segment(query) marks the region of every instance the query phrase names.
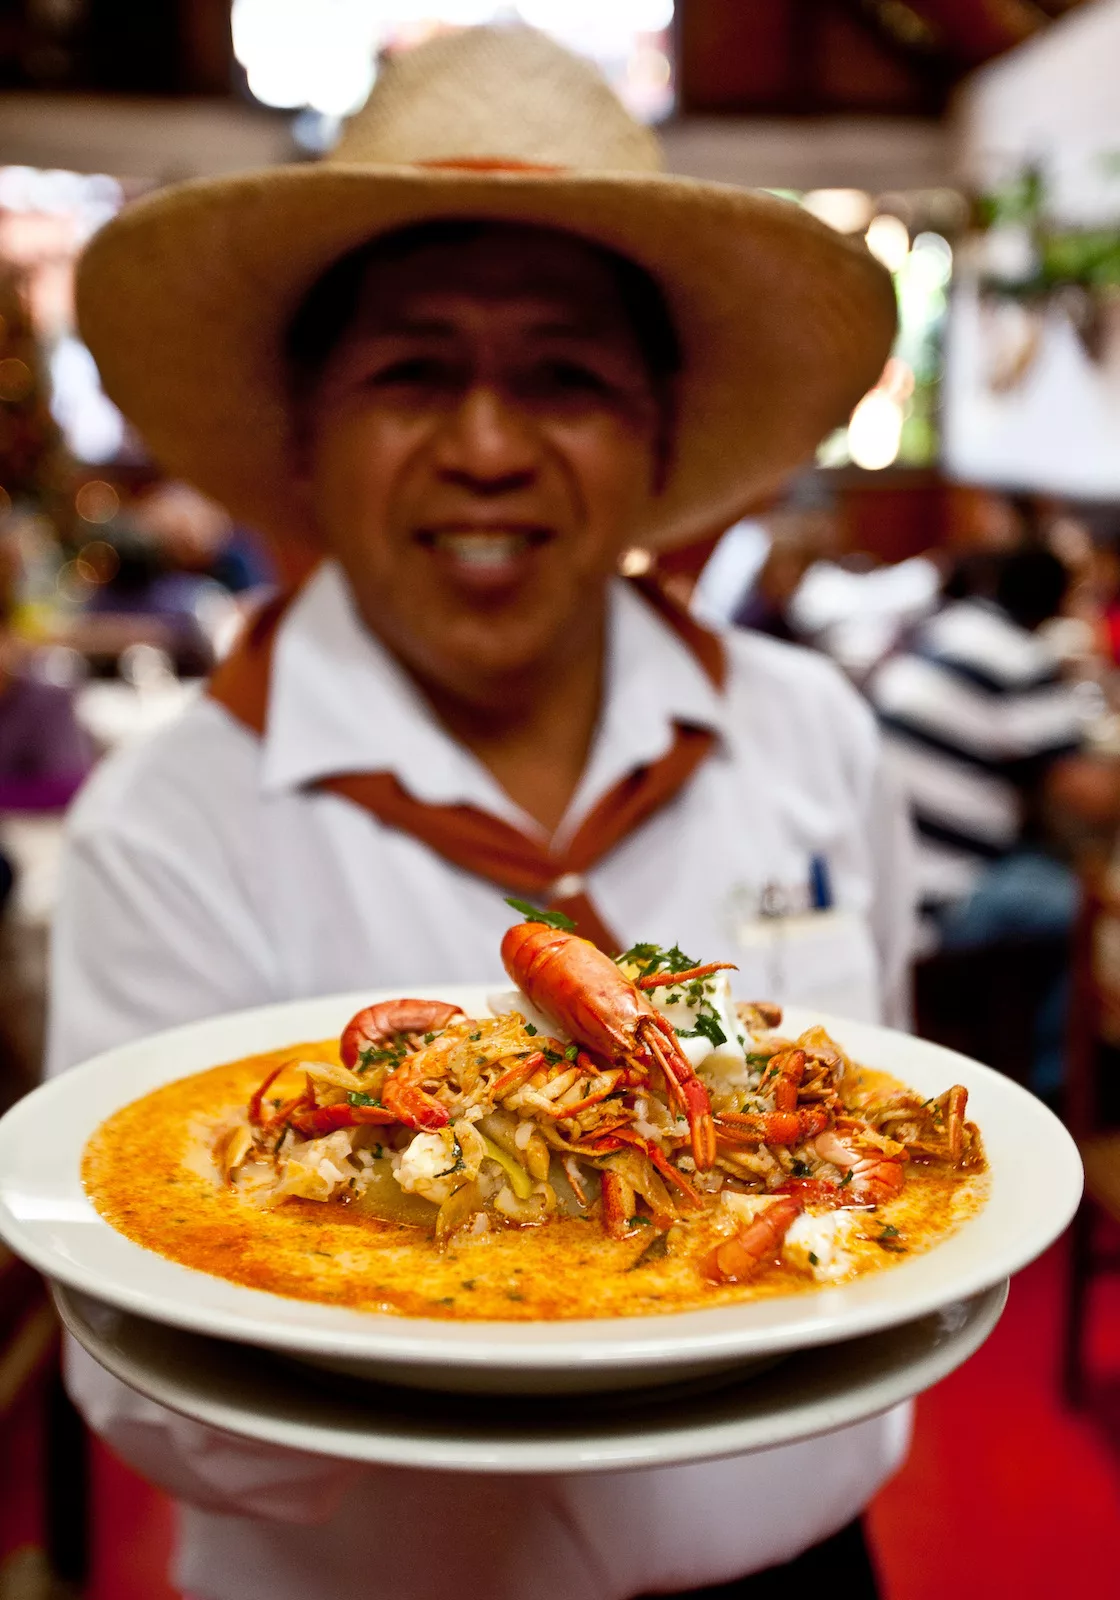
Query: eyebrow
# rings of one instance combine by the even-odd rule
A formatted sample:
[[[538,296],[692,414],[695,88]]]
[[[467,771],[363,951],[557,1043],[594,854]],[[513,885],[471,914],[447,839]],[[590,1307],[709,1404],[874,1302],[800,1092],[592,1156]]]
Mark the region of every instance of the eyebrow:
[[[391,336],[449,337],[454,335],[457,330],[452,322],[437,318],[411,317],[405,314],[366,327],[363,331],[365,336],[373,338]]]

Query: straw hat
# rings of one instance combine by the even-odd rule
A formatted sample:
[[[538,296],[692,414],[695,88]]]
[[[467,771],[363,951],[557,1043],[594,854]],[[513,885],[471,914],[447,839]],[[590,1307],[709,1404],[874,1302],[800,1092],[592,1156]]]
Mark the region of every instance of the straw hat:
[[[391,60],[329,159],[171,187],[129,207],[95,237],[80,263],[78,320],[112,398],[132,420],[164,467],[224,503],[235,516],[273,533],[307,535],[293,487],[281,345],[283,331],[307,290],[336,258],[379,233],[434,218],[490,218],[559,227],[607,246],[641,264],[662,286],[678,330],[685,359],[675,463],[645,542],[668,543],[727,522],[813,450],[879,376],[896,326],[891,280],[862,246],[837,235],[791,203],[742,189],[666,175],[655,136],[631,118],[594,68],[535,31],[519,25],[447,33]]]

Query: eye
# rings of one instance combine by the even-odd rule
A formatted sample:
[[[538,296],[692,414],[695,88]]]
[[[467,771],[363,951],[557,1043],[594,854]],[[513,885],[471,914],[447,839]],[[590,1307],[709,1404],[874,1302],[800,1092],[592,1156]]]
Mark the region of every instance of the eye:
[[[365,381],[368,387],[380,389],[446,389],[455,383],[455,373],[450,364],[435,357],[425,356],[409,356],[394,360],[376,368],[369,373]]]
[[[533,376],[541,392],[562,395],[607,395],[613,387],[604,376],[587,363],[569,359],[555,359],[540,363]]]

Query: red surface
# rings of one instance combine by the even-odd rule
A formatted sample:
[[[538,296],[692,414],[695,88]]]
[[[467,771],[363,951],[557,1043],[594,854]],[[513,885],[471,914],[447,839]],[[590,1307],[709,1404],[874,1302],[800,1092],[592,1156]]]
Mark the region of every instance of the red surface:
[[[1063,1407],[1058,1394],[1060,1335],[1065,1290],[1066,1252],[1063,1242],[1014,1280],[1005,1316],[985,1346],[962,1368],[919,1401],[914,1443],[907,1465],[871,1507],[871,1530],[888,1600],[1003,1600],[1055,1600],[1062,1595],[1114,1595],[1120,1582],[1120,1428],[1114,1411],[1112,1426],[1098,1404],[1081,1414]],[[1100,1279],[1092,1303],[1090,1359],[1099,1381],[1120,1373],[1120,1279]]]
[[[1116,1594],[1120,1563],[1120,1407],[1108,1379],[1120,1380],[1120,1276],[1099,1283],[1092,1315],[1091,1357],[1098,1384],[1092,1409],[1080,1414],[1065,1410],[1058,1396],[1057,1371],[1066,1253],[1061,1244],[1015,1280],[1005,1317],[988,1343],[967,1366],[920,1400],[914,1446],[906,1467],[871,1508],[871,1529],[884,1580],[884,1600],[1001,1600],[1051,1600],[1067,1594]],[[173,1533],[167,1502],[97,1446],[94,1467],[94,1575],[84,1600],[176,1600],[164,1577]],[[37,1410],[29,1401],[0,1436],[0,1558],[39,1535]]]

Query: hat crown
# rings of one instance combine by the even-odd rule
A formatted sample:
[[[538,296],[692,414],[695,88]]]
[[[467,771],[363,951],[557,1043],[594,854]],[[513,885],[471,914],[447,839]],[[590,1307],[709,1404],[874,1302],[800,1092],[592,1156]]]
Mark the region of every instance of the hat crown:
[[[364,165],[470,165],[556,168],[589,173],[619,172],[648,173],[662,169],[661,151],[656,136],[629,114],[596,68],[536,30],[522,25],[476,27],[442,34],[411,50],[396,53],[384,63],[366,104],[350,119],[330,159],[336,163]]]

